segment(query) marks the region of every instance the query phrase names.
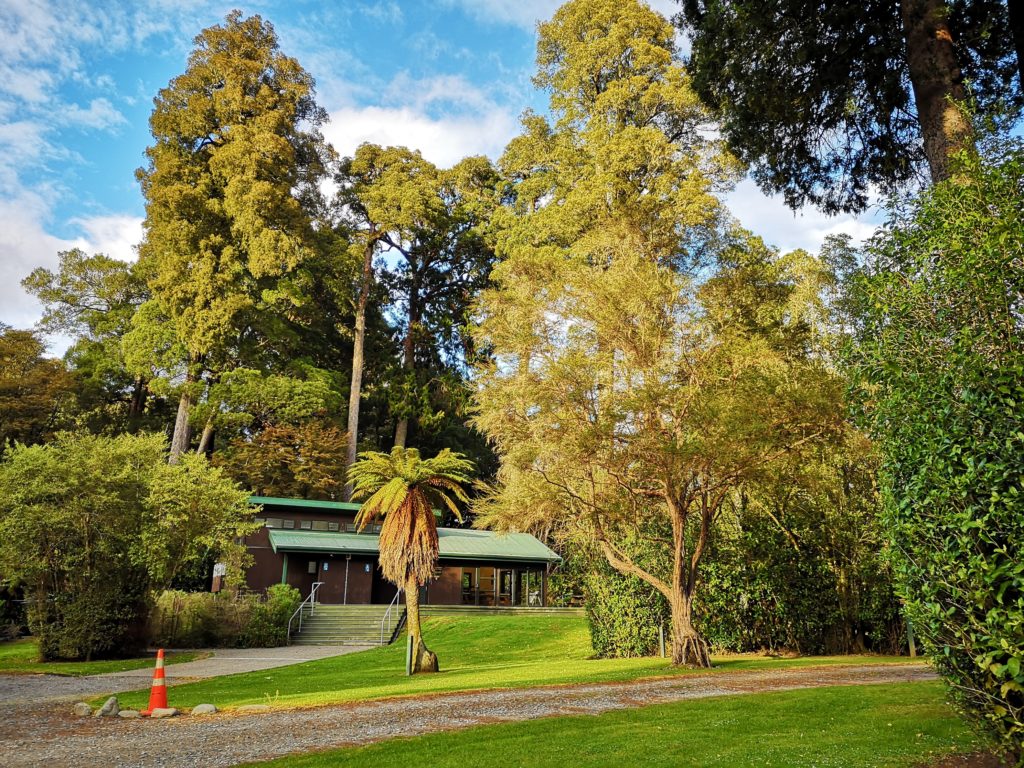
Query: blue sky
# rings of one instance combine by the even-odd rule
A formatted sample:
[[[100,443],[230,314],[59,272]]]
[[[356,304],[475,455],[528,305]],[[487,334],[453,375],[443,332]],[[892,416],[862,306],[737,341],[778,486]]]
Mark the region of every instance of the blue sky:
[[[36,266],[55,266],[58,252],[75,246],[130,260],[141,233],[143,206],[134,173],[150,140],[147,122],[155,93],[183,69],[195,35],[237,7],[247,14],[258,13],[276,26],[282,48],[316,77],[319,101],[332,116],[325,135],[343,155],[363,141],[411,146],[439,165],[448,165],[469,154],[485,153],[495,159],[518,128],[518,116],[527,106],[543,110],[544,100],[531,86],[536,20],[548,18],[560,3],[556,0],[420,0],[405,2],[294,0],[286,2],[197,2],[193,0],[106,0],[2,0],[0,14],[0,323],[29,328],[39,317],[41,307],[20,289],[20,280]],[[845,230],[859,239],[871,231],[866,219],[828,218],[810,209],[797,216],[744,181],[728,200],[734,213],[747,226],[781,248],[817,248],[825,235]],[[673,0],[652,0],[657,11],[672,13]],[[58,353],[63,343],[54,339],[53,350]]]

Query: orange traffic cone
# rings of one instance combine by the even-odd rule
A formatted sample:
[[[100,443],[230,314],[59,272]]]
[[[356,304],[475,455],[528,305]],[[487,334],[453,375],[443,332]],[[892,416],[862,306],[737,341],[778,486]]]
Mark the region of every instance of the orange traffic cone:
[[[149,716],[154,709],[168,707],[167,694],[164,667],[164,649],[159,649],[157,653],[156,664],[153,677],[148,708],[140,713],[142,716]]]

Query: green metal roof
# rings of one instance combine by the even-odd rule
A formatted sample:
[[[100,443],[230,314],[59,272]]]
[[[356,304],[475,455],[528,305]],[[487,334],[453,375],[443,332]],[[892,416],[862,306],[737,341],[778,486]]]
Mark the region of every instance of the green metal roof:
[[[253,505],[260,505],[272,507],[279,507],[302,508],[313,510],[329,510],[341,512],[357,512],[361,505],[357,503],[298,499],[278,497],[250,496],[249,503]]]
[[[494,532],[462,529],[438,528],[440,560],[460,559],[517,562],[558,562],[560,557],[532,535],[523,533],[498,534]],[[379,554],[378,535],[346,533],[301,531],[278,529],[269,529],[270,542],[274,551],[299,552],[324,552],[350,554]]]

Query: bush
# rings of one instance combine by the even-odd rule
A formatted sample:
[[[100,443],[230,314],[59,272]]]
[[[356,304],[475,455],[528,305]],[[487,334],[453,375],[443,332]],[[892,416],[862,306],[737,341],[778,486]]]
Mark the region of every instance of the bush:
[[[159,646],[185,648],[210,647],[272,647],[285,645],[287,640],[287,623],[302,600],[299,590],[287,585],[273,585],[265,597],[251,593],[240,595],[224,593],[191,593],[174,590],[166,590],[158,596],[150,617],[148,634],[150,643]]]
[[[968,158],[960,176],[933,188],[889,224],[868,248],[869,267],[854,285],[860,329],[851,359],[863,383],[863,415],[883,448],[886,501],[883,522],[891,541],[899,588],[918,634],[936,662],[961,710],[999,738],[1019,759],[1024,753],[1024,487],[1020,481],[1024,458],[1024,331],[1021,300],[1024,295],[1024,148],[1015,145],[994,147],[988,159]]]
[[[656,655],[659,651],[659,628],[665,626],[667,644],[670,640],[671,619],[666,599],[649,584],[636,577],[622,575],[607,566],[590,572],[583,578],[586,612],[590,630],[592,646],[599,657],[635,657]]]
[[[10,583],[22,587],[29,602],[28,621],[44,659],[86,659],[133,654],[143,646],[152,590],[162,588],[212,550],[237,567],[245,551],[234,541],[250,529],[247,495],[199,456],[185,456],[173,467],[166,463],[166,439],[159,435],[125,435],[110,437],[64,433],[49,445],[11,447],[0,464],[0,571]]]

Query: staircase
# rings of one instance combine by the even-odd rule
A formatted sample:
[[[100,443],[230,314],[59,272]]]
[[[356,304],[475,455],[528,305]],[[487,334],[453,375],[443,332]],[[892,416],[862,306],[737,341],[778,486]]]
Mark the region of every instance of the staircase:
[[[393,608],[388,616],[388,605],[328,605],[316,603],[312,612],[304,612],[302,620],[301,629],[292,633],[290,643],[300,645],[382,645],[382,621],[384,621],[383,644],[390,644],[404,624],[406,611],[400,605]]]

